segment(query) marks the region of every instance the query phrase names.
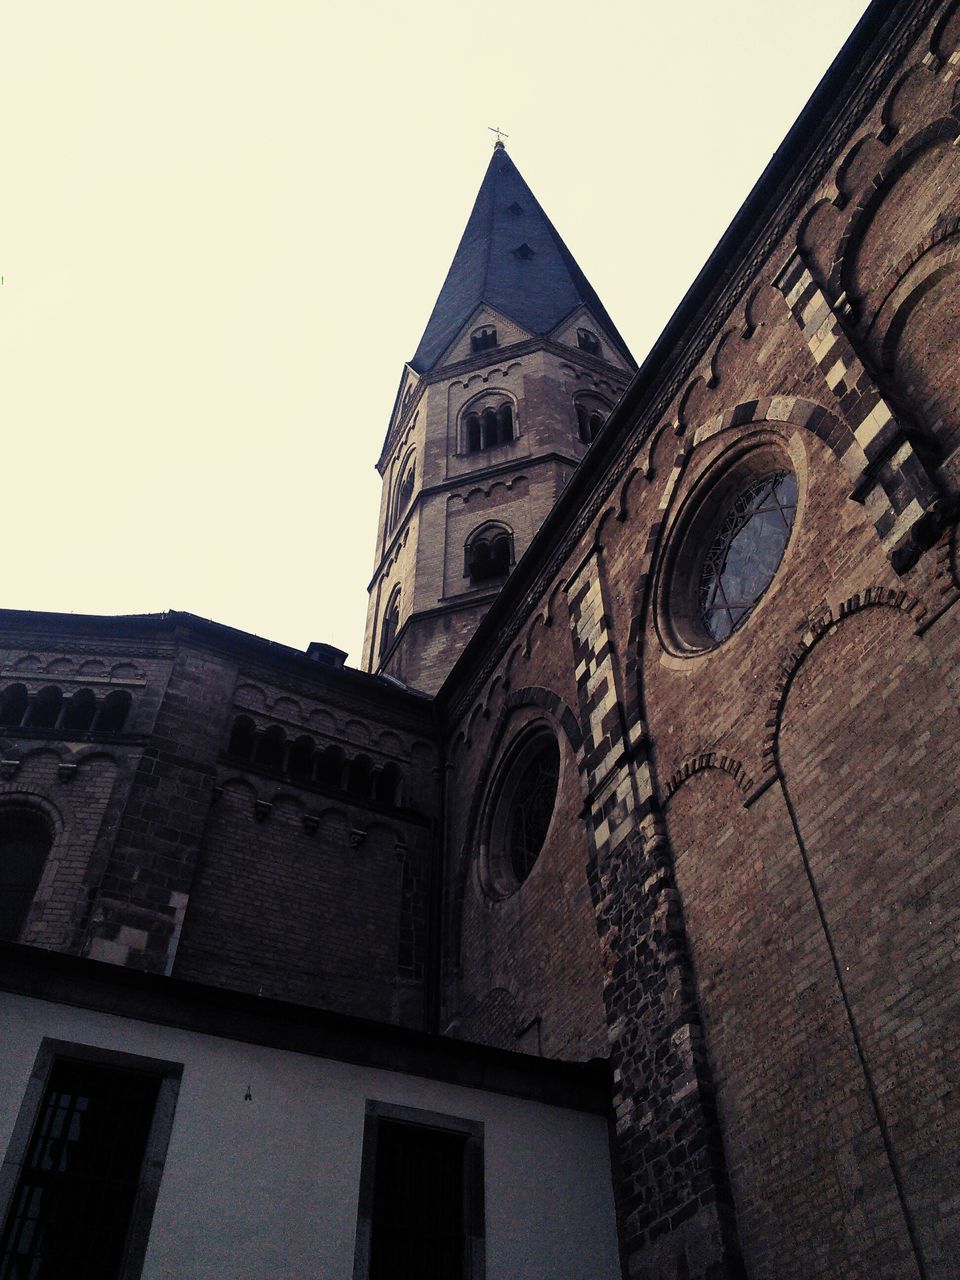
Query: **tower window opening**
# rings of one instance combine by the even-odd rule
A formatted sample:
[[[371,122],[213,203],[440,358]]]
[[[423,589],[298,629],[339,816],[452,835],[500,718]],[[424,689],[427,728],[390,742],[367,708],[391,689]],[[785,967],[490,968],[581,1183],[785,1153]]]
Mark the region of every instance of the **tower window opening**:
[[[600,342],[597,336],[593,331],[582,328],[577,328],[577,337],[578,347],[583,351],[588,354],[596,356],[600,356],[601,352]]]
[[[398,587],[392,594],[388,603],[382,626],[380,648],[380,654],[382,658],[389,651],[399,630],[400,608],[400,592]]]
[[[579,437],[584,444],[590,444],[594,440],[607,419],[611,407],[598,396],[591,395],[574,401],[578,427]]]
[[[535,251],[528,243],[524,242],[513,250],[514,256],[520,260],[528,260],[534,256]]]
[[[515,438],[513,409],[510,402],[506,401],[498,406],[489,406],[477,411],[472,411],[464,417],[462,425],[462,452],[469,454],[488,450],[510,442]]]
[[[474,331],[471,335],[471,353],[478,353],[498,346],[497,329],[493,326],[484,326]]]
[[[473,585],[505,578],[514,562],[514,547],[512,534],[504,526],[486,526],[470,538],[465,549],[465,575],[469,577]]]
[[[397,486],[393,507],[391,525],[395,525],[408,507],[412,499],[414,490],[416,473],[415,468],[415,462],[411,458],[404,467],[399,484]]]

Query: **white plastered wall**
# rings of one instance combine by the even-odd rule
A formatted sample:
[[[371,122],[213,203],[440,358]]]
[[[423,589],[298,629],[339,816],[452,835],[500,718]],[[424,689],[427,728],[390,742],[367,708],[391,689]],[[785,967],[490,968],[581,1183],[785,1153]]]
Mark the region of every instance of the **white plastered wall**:
[[[143,1274],[149,1280],[352,1280],[365,1102],[370,1099],[484,1122],[487,1280],[616,1280],[619,1270],[605,1118],[388,1071],[346,1064],[0,993],[0,1151],[6,1149],[43,1036],[183,1063],[182,1082]]]

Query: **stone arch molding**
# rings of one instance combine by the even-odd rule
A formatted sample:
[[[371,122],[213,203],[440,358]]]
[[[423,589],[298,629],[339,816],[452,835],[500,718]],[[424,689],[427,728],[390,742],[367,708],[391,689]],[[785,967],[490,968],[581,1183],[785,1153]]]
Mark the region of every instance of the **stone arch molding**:
[[[687,758],[671,776],[664,789],[664,802],[668,801],[685,782],[694,775],[707,769],[719,770],[730,776],[738,789],[746,797],[753,791],[753,779],[747,772],[740,760],[726,754],[711,750]]]
[[[681,480],[696,449],[717,436],[736,427],[766,423],[799,427],[817,436],[839,460],[846,463],[847,451],[853,440],[852,430],[824,406],[797,396],[770,396],[739,404],[702,424],[681,445],[665,482],[659,504],[657,518],[650,526],[640,553],[625,668],[627,699],[626,711],[631,723],[639,723],[643,717],[643,703],[640,685],[645,622],[666,530],[673,527],[675,515],[673,508]]]
[[[780,731],[789,691],[800,668],[815,648],[825,639],[836,632],[844,621],[868,608],[891,608],[913,619],[915,630],[921,628],[927,611],[917,598],[897,588],[872,585],[840,602],[836,607],[828,606],[814,622],[810,624],[799,640],[784,656],[769,702],[768,714],[765,721],[766,730],[761,746],[761,761],[758,776],[754,776],[737,756],[712,749],[689,755],[672,773],[662,789],[665,805],[690,778],[709,768],[727,773],[740,792],[746,807],[774,781],[777,774]]]
[[[779,742],[784,710],[789,692],[798,671],[815,648],[829,636],[837,632],[842,623],[855,614],[870,608],[889,608],[904,614],[913,620],[915,632],[921,628],[926,616],[926,608],[918,598],[901,589],[887,586],[871,585],[847,598],[834,607],[828,606],[814,622],[810,624],[784,658],[770,700],[766,726],[767,730],[762,747],[762,771],[765,781],[775,776],[779,759]]]
[[[565,737],[576,761],[583,742],[583,734],[578,720],[565,701],[551,690],[538,686],[528,686],[508,693],[498,715],[487,752],[470,801],[463,844],[459,850],[454,868],[451,907],[451,933],[449,954],[454,977],[459,977],[462,945],[463,910],[469,874],[474,862],[472,852],[476,846],[483,805],[492,778],[502,758],[507,741],[510,722],[516,712],[527,709],[538,710],[554,725],[558,738]],[[474,710],[474,716],[480,713],[479,704]]]

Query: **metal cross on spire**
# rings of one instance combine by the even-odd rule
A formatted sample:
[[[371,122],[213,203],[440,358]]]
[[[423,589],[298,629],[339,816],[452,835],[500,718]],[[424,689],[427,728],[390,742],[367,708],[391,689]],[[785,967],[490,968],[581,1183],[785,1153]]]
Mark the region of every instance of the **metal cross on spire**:
[[[488,131],[494,132],[497,136],[494,145],[494,149],[503,148],[504,146],[502,139],[511,136],[504,132],[498,127],[488,127]]]

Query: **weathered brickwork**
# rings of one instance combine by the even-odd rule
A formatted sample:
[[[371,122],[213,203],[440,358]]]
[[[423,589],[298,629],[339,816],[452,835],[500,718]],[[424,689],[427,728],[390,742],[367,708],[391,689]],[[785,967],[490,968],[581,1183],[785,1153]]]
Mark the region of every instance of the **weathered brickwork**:
[[[960,1047],[957,1036],[960,774],[960,359],[960,4],[875,4],[589,450],[576,435],[575,395],[613,393],[627,377],[629,361],[580,349],[577,329],[597,316],[580,307],[537,338],[499,312],[474,308],[431,363],[406,369],[380,463],[384,490],[364,664],[439,693],[435,699],[177,614],[163,621],[0,615],[3,680],[17,686],[0,729],[0,808],[35,805],[55,835],[22,937],[40,945],[418,1026],[527,1053],[613,1062],[612,1148],[625,1280],[953,1279],[959,1250]],[[704,564],[737,501],[787,477],[797,493],[782,551],[722,642],[709,633]],[[109,732],[31,722],[29,710],[55,682],[130,691],[129,719]],[[474,520],[509,523],[522,556],[502,583],[470,592],[462,556]],[[510,398],[519,434],[478,453],[462,450],[463,411],[492,391]],[[496,323],[504,351],[474,350],[471,329]],[[386,608],[400,588],[397,626],[379,651]],[[518,778],[547,804],[540,811],[514,801]]]
[[[0,737],[0,819],[30,809],[43,814],[53,835],[51,852],[20,935],[22,941],[87,955],[92,959],[272,994],[415,1026],[426,1019],[430,953],[428,910],[434,882],[437,750],[432,712],[424,699],[181,614],[142,619],[90,619],[9,613],[0,618],[0,706]],[[72,728],[72,690],[94,690],[102,704],[120,690],[132,700],[120,727],[94,717],[87,729]],[[53,680],[61,690],[62,712],[47,713]],[[241,742],[234,733],[239,718],[250,732]]]
[[[579,716],[584,814],[582,862],[593,885],[610,1049],[615,1068],[616,1148],[625,1273],[631,1276],[895,1276],[948,1277],[956,1249],[956,1195],[943,1153],[956,1148],[958,1047],[949,1021],[956,990],[957,707],[956,428],[960,383],[945,335],[956,332],[954,166],[957,6],[915,4],[880,16],[834,93],[826,124],[807,123],[795,169],[772,177],[759,204],[766,222],[731,238],[709,283],[673,324],[596,446],[595,474],[576,476],[531,560],[500,597],[440,698],[468,740],[525,653],[523,683],[561,695]],[[788,470],[797,478],[798,506],[784,559],[750,619],[721,645],[689,640],[684,580],[700,561],[684,540],[726,475]],[[458,789],[487,786],[483,756],[457,770]],[[453,980],[469,985],[479,970],[465,939]],[[578,686],[575,700],[556,658],[566,643]],[[530,916],[523,915],[523,947],[535,945]],[[558,625],[561,597],[569,606],[567,635]]]

